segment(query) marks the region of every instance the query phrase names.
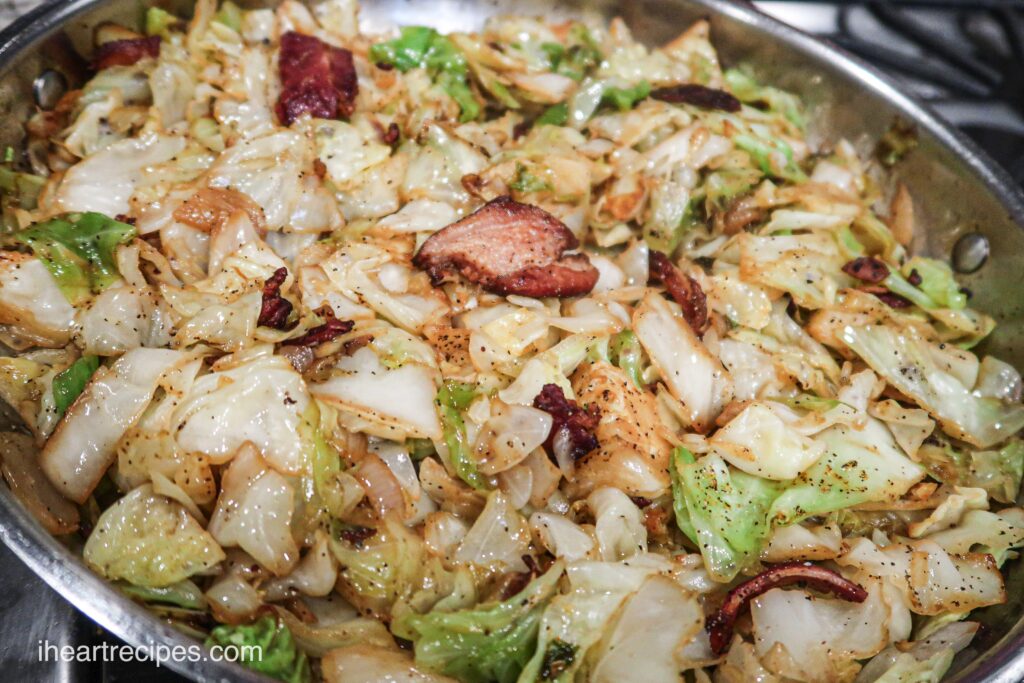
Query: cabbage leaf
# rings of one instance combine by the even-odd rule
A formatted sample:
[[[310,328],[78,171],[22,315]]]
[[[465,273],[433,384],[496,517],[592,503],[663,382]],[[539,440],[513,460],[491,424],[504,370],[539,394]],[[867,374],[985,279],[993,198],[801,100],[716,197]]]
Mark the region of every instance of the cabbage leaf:
[[[220,625],[213,629],[205,643],[207,647],[218,646],[224,647],[230,645],[242,648],[246,646],[257,648],[255,655],[248,649],[239,649],[243,657],[239,660],[244,666],[273,678],[290,683],[307,683],[313,680],[309,663],[306,654],[299,650],[291,633],[287,626],[273,616],[267,615],[250,624],[232,625]]]
[[[443,427],[444,441],[448,449],[449,460],[460,478],[475,489],[482,490],[487,488],[485,479],[478,469],[470,449],[464,421],[460,411],[465,410],[476,396],[475,388],[469,385],[448,380],[437,393],[437,402]]]
[[[826,446],[825,453],[818,461],[790,483],[785,490],[771,505],[771,521],[776,524],[791,524],[811,516],[844,509],[864,502],[895,501],[925,476],[925,470],[905,456],[883,423],[869,417],[863,428],[858,430],[846,425],[834,425],[817,436]]]
[[[137,233],[134,227],[94,212],[67,214],[33,226],[12,235],[15,241],[29,247],[47,268],[68,300],[74,305],[121,279],[114,257],[117,247],[132,240]]]
[[[937,356],[942,352],[910,330],[900,332],[883,326],[869,325],[855,327],[851,325],[844,328],[842,335],[843,342],[895,388],[918,403],[937,419],[946,433],[982,448],[987,448],[1004,440],[1024,428],[1024,407],[1019,404],[1007,404],[995,398],[979,397],[960,381]]]
[[[52,388],[54,403],[58,419],[62,416],[84,389],[89,380],[99,367],[99,357],[86,355],[75,361],[71,366],[57,374],[53,379]]]
[[[370,58],[374,63],[390,65],[403,72],[419,67],[428,70],[449,96],[459,104],[461,110],[460,121],[465,122],[474,120],[480,115],[481,107],[469,87],[467,78],[468,68],[466,58],[451,40],[431,28],[420,26],[406,26],[401,29],[400,36],[394,40],[377,43],[370,48]]]
[[[709,573],[717,581],[728,582],[757,562],[761,548],[770,531],[767,521],[769,510],[780,493],[781,484],[732,469],[718,455],[709,455],[679,468],[679,489],[684,500],[689,521],[682,524],[691,526]],[[676,460],[677,467],[684,456]],[[680,518],[677,505],[677,524]]]
[[[424,667],[456,678],[466,683],[513,683],[535,652],[542,612],[554,593],[564,568],[561,563],[557,563],[543,575],[534,579],[520,592],[507,600],[452,612],[433,611],[426,614],[406,617],[406,626],[413,631],[416,663]]]
[[[999,449],[979,451],[955,447],[947,441],[925,442],[917,452],[918,459],[935,479],[945,484],[961,486],[982,488],[995,500],[1005,503],[1012,503],[1016,501],[1024,474],[1024,441],[1015,438]]]

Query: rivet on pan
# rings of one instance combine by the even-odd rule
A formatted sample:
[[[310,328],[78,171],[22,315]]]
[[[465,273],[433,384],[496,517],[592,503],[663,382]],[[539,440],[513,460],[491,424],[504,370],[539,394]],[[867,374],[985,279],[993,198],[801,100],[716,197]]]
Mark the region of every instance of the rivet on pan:
[[[63,74],[49,68],[40,74],[33,83],[33,96],[36,103],[42,110],[52,110],[67,90],[67,81]]]
[[[958,273],[967,274],[976,272],[983,266],[990,254],[990,247],[988,239],[980,233],[968,233],[959,238],[952,250],[952,266]]]

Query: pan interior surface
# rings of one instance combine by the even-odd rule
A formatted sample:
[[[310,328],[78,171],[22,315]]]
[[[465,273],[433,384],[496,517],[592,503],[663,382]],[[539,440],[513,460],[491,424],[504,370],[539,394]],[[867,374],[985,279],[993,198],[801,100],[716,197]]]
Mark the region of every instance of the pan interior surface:
[[[360,19],[365,32],[378,32],[400,24],[423,24],[446,31],[477,28],[490,16],[513,13],[606,21],[620,16],[639,40],[651,45],[667,42],[697,19],[710,18],[713,40],[725,65],[749,67],[760,80],[798,93],[808,105],[811,140],[826,143],[846,137],[865,155],[897,118],[915,125],[920,145],[893,169],[893,179],[906,184],[915,200],[915,210],[925,234],[916,250],[947,259],[964,235],[987,242],[990,254],[981,267],[961,279],[973,294],[972,305],[996,318],[998,327],[983,349],[1024,369],[1024,238],[1024,199],[1005,174],[966,140],[902,94],[880,75],[830,48],[750,9],[721,0],[506,0],[413,2],[409,0],[362,0]],[[33,91],[41,74],[56,70],[73,88],[85,78],[93,27],[106,20],[138,27],[151,0],[58,0],[31,13],[0,34],[0,144],[18,147],[23,139],[22,125],[34,110]],[[135,645],[186,645],[194,642],[161,623],[89,571],[67,548],[48,535],[14,499],[6,487],[0,487],[0,537],[28,564],[63,595],[107,629]],[[1009,563],[1007,581],[1008,603],[974,613],[987,627],[958,658],[949,680],[957,681],[1018,681],[1024,679],[1024,636],[1024,562]],[[267,680],[237,666],[211,662],[167,662],[169,666],[197,680]],[[186,16],[191,13],[191,2],[176,0],[159,4]],[[239,2],[249,7],[272,3]]]

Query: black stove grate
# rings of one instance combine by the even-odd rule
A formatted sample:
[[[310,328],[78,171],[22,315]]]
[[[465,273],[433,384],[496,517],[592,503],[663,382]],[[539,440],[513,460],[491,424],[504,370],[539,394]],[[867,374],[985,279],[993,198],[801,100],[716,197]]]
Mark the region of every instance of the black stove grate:
[[[770,13],[822,37],[868,61],[906,84],[916,96],[932,104],[942,115],[966,133],[1009,171],[1016,181],[1024,187],[1024,3],[993,0],[987,2],[955,0],[905,1],[897,2],[754,2]]]

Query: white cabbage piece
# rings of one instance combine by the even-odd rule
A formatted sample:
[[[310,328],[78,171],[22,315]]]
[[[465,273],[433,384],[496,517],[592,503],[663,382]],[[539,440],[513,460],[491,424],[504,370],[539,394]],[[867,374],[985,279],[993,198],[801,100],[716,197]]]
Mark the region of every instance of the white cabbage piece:
[[[790,484],[772,504],[770,516],[779,523],[792,523],[811,516],[845,508],[864,502],[893,501],[898,499],[925,476],[925,470],[905,456],[883,423],[868,417],[865,424],[859,428],[838,424],[830,427],[815,437],[826,445],[825,454]]]
[[[519,681],[538,680],[548,647],[556,640],[575,649],[575,655],[562,672],[562,680],[572,680],[586,659],[591,648],[600,642],[606,628],[627,598],[639,589],[650,576],[668,571],[672,567],[667,559],[659,555],[648,554],[635,557],[628,562],[579,561],[567,567],[569,591],[552,599],[542,615],[538,645],[534,655],[521,674]]]
[[[337,290],[349,300],[361,303],[375,311],[382,317],[410,332],[417,333],[426,325],[438,320],[449,308],[444,301],[429,290],[418,293],[409,290],[408,284],[415,273],[407,264],[399,262],[384,250],[373,246],[352,244],[339,249],[320,264],[327,277]],[[385,286],[385,282],[391,285],[391,289]]]
[[[214,52],[218,52],[225,65],[225,90],[223,95],[214,98],[213,115],[222,128],[230,136],[244,139],[253,138],[272,132],[275,128],[270,87],[272,81],[271,58],[269,52],[259,47],[248,47],[233,51],[230,55],[216,46],[210,46]],[[273,13],[268,15],[258,11],[246,11],[243,16],[243,31],[254,38],[256,33],[275,32]],[[274,37],[267,37],[268,42]]]
[[[129,200],[151,167],[171,160],[185,149],[186,141],[183,137],[149,132],[140,136],[116,142],[71,167],[63,176],[53,199],[60,212],[80,212],[93,211],[110,216],[131,213]]]
[[[1008,551],[1024,546],[1024,510],[1014,507],[995,512],[980,509],[968,510],[953,527],[931,533],[926,538],[936,543],[949,553],[963,554],[973,551],[987,552],[995,557],[997,564],[1001,565],[1008,555]]]
[[[573,375],[573,386],[580,405],[596,405],[600,407],[600,420],[595,430],[599,448],[575,462],[575,473],[569,492],[574,498],[600,487],[615,487],[630,495],[655,498],[667,491],[671,483],[668,473],[668,460],[671,434],[659,417],[655,399],[647,392],[635,386],[623,370],[606,362],[600,361],[581,365]]]
[[[774,480],[793,480],[817,461],[825,451],[824,444],[801,434],[789,425],[799,419],[795,412],[778,403],[770,402],[755,402],[750,404],[711,437],[709,443],[714,451],[736,468],[751,474]]]
[[[326,232],[340,227],[343,223],[334,198],[324,187],[312,167],[314,154],[309,142],[302,134],[289,130],[279,130],[268,135],[241,141],[223,151],[208,173],[207,182],[211,187],[230,188],[246,194],[263,208],[268,230],[280,230],[286,228],[301,232]]]
[[[563,515],[547,512],[533,512],[529,520],[530,528],[534,535],[549,552],[557,558],[572,562],[590,558],[592,552],[595,547],[595,541],[592,535]]]
[[[66,345],[70,339],[75,315],[75,308],[68,302],[44,264],[32,255],[3,250],[0,254],[0,325],[7,326],[20,338],[35,345],[58,348]]]
[[[871,659],[858,674],[855,683],[907,683],[912,681],[920,683],[938,683],[949,669],[956,654],[968,646],[980,628],[979,622],[956,622],[945,626],[926,638],[905,644],[900,647],[890,646]]]
[[[633,329],[673,396],[683,404],[692,425],[699,430],[706,430],[732,396],[732,381],[720,361],[711,354],[689,326],[665,299],[650,291],[633,315]]]
[[[931,511],[925,519],[908,524],[907,533],[912,538],[920,538],[929,534],[941,531],[957,524],[966,512],[972,510],[988,510],[988,493],[983,489],[977,488],[953,486],[951,491],[947,491],[944,498],[935,509]]]
[[[327,120],[314,120],[311,124],[314,128],[317,154],[326,169],[328,177],[338,189],[343,190],[348,183],[372,167],[382,162],[391,156],[392,148],[381,140],[381,135],[373,120],[368,115],[354,114],[350,122]]]
[[[168,284],[161,285],[161,293],[170,306],[181,318],[175,338],[175,346],[187,347],[201,341],[227,351],[237,351],[251,345],[256,338],[277,341],[283,338],[283,333],[258,328],[258,319],[261,307],[263,283],[285,265],[284,261],[259,239],[245,243],[235,252],[223,258],[216,271],[211,269],[210,276],[183,288]],[[281,286],[286,294],[293,282],[290,274]]]
[[[1024,382],[1019,371],[1011,365],[992,356],[986,356],[981,361],[974,389],[975,394],[984,398],[993,398],[1012,403],[1020,402],[1024,386]]]
[[[224,552],[214,539],[180,504],[153,492],[152,486],[147,484],[133,490],[105,510],[100,516],[83,549],[83,558],[90,567],[106,578],[125,580],[135,585],[150,587],[167,586],[214,567],[225,558]]]
[[[889,428],[897,442],[908,456],[916,458],[918,450],[923,443],[934,431],[935,423],[929,416],[927,411],[916,408],[905,408],[892,398],[877,402],[869,407],[869,414],[885,422]]]
[[[438,511],[428,515],[424,521],[423,537],[426,548],[435,555],[443,557],[448,555],[462,541],[469,529],[469,524],[461,518],[451,513],[443,511]]]
[[[68,151],[82,159],[103,149],[124,136],[114,131],[108,123],[112,113],[124,105],[121,89],[115,88],[106,92],[104,96],[86,104],[75,120],[64,132],[64,145]]]
[[[187,120],[188,107],[194,96],[197,84],[197,78],[189,62],[189,54],[183,47],[169,41],[162,41],[157,64],[150,73],[149,78],[150,89],[152,93],[154,110],[159,114],[161,125],[166,129],[182,121]]]
[[[879,581],[865,582],[869,597],[862,604],[835,599],[817,597],[804,590],[773,589],[754,599],[750,605],[756,653],[763,659],[788,655],[790,662],[802,675],[798,680],[826,683],[840,678],[839,674],[855,660],[874,656],[890,643],[888,623],[889,612]]]
[[[455,561],[487,568],[496,568],[502,571],[526,571],[526,566],[521,557],[528,553],[531,535],[527,522],[511,505],[507,496],[500,491],[495,491],[490,494],[483,510],[454,553]]]
[[[400,192],[409,162],[409,154],[401,150],[382,162],[370,168],[347,185],[344,192],[337,193],[335,197],[345,218],[349,220],[380,218],[397,212],[403,204]]]
[[[705,280],[708,285],[706,293],[708,306],[713,310],[723,315],[738,325],[757,330],[763,329],[771,321],[772,307],[772,300],[768,289],[753,283],[744,281],[740,276],[738,270],[730,270],[720,267],[716,265],[716,272]]]
[[[1003,577],[996,566],[994,558],[987,553],[968,553],[960,555],[950,555],[933,541],[921,540],[914,544],[914,551],[909,558],[909,579],[912,608],[918,614],[939,614],[949,611],[968,611],[976,608],[1005,603],[1007,598]]]
[[[235,456],[221,480],[221,490],[208,530],[221,545],[227,547],[238,546],[247,552],[262,566],[278,576],[287,575],[299,561],[299,551],[291,532],[290,524],[295,504],[294,489],[286,478],[269,467],[253,446],[247,444]]]
[[[435,404],[437,389],[433,371],[413,361],[392,369],[386,367],[370,348],[364,347],[352,354],[339,360],[329,380],[309,386],[310,391],[319,399],[337,406],[345,413],[351,413],[360,419],[360,430],[379,437],[400,441],[408,437],[441,439],[441,428]],[[401,396],[402,400],[396,401],[395,396]]]
[[[898,587],[911,610],[918,614],[935,615],[947,612],[966,612],[979,607],[1003,603],[1006,599],[1004,581],[991,554],[979,553],[949,554],[933,539],[923,539],[880,547],[864,537],[847,541],[847,550],[835,561],[842,566],[858,570],[856,577],[870,576],[881,577]]]
[[[104,356],[116,356],[137,347],[160,347],[169,344],[172,325],[166,305],[147,287],[111,286],[87,303],[77,313],[75,337],[86,354]]]
[[[792,524],[775,528],[761,553],[761,559],[766,562],[779,562],[835,559],[842,551],[842,533],[838,526],[833,524],[818,525],[800,524]]]
[[[608,629],[602,641],[591,653],[594,663],[590,669],[588,680],[598,683],[616,683],[629,680],[641,680],[652,683],[677,683],[683,668],[678,656],[683,648],[701,631],[704,621],[703,609],[695,594],[685,590],[676,582],[664,576],[652,576],[624,604],[614,625]]]
[[[567,378],[586,357],[590,346],[597,340],[586,335],[570,335],[554,346],[536,355],[525,363],[515,381],[497,393],[501,400],[511,404],[532,405],[535,398],[546,384],[553,383],[559,385],[568,397],[574,397],[572,386]]]
[[[764,396],[773,396],[784,395],[784,389],[792,385],[788,377],[780,377],[773,357],[754,344],[726,337],[719,342],[718,355],[734,383],[734,398],[738,401],[752,400]]]
[[[39,459],[43,470],[61,493],[75,502],[84,503],[116,457],[116,445],[126,431],[134,425],[150,402],[162,378],[175,366],[190,359],[184,353],[171,350],[138,348],[127,352],[110,367],[99,368],[44,446]]]
[[[206,455],[211,462],[220,463],[230,460],[245,443],[253,444],[271,466],[284,473],[295,474],[307,469],[306,448],[299,431],[301,417],[311,400],[304,381],[284,356],[264,353],[198,377],[175,412],[172,423],[177,444],[187,452]]]
[[[359,33],[359,24],[358,20],[359,4],[354,0],[326,0],[313,6],[312,10],[315,17],[324,30],[341,39],[348,40],[354,39]]]
[[[427,121],[423,137],[426,144],[412,149],[412,154],[401,189],[403,200],[428,199],[462,207],[469,203],[470,197],[461,182],[463,177],[469,174],[479,174],[487,165],[486,159],[475,147],[452,134],[444,125],[435,121]]]
[[[422,670],[415,665],[411,656],[398,650],[370,644],[356,644],[332,650],[326,653],[321,663],[324,680],[328,683],[364,683],[368,681],[415,683],[455,683],[454,679]]]
[[[605,487],[593,491],[587,498],[587,505],[595,520],[594,535],[597,541],[600,558],[606,561],[619,561],[626,560],[638,554],[647,552],[647,533],[643,513],[627,495],[617,488]]]
[[[825,347],[809,335],[806,330],[789,316],[786,302],[780,299],[773,304],[772,315],[769,324],[759,331],[738,327],[729,333],[730,338],[753,344],[770,355],[780,377],[789,377],[803,388],[823,397],[835,396],[836,386],[840,384],[841,372],[839,366]]]
[[[842,274],[840,270],[844,259],[833,236],[825,231],[783,236],[757,236],[747,233],[740,235],[740,273],[744,280],[788,292],[799,306],[811,309],[827,307],[834,303]]]
[[[1008,404],[994,398],[985,398],[972,393],[973,379],[967,385],[961,381],[955,368],[941,350],[918,336],[910,329],[899,331],[883,325],[850,326],[843,328],[842,341],[895,388],[931,413],[947,433],[981,448],[993,446],[1024,428],[1024,405]]]
[[[432,233],[454,222],[459,218],[455,209],[447,203],[425,199],[419,199],[407,203],[398,211],[379,220],[377,225],[399,233],[420,232]]]

